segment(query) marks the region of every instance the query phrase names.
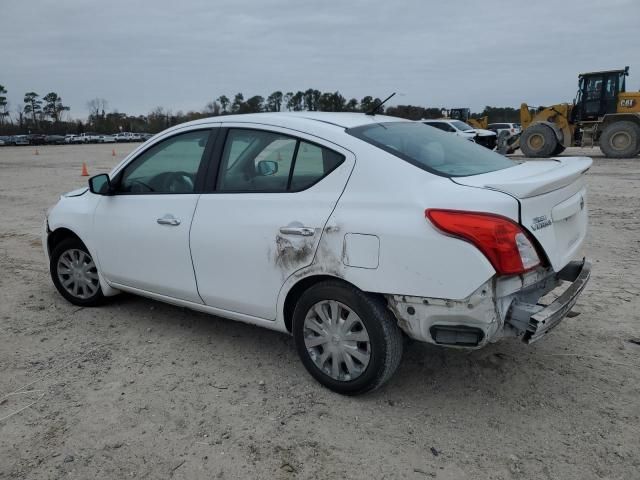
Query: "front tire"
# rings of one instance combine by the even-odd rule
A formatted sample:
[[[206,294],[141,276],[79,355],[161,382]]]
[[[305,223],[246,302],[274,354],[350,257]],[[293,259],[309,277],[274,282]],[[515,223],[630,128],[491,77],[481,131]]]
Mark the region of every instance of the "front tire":
[[[523,153],[526,157],[537,158],[545,158],[551,156],[557,147],[558,143],[555,133],[549,126],[542,124],[535,124],[525,129],[520,138],[520,147]]]
[[[303,293],[296,305],[293,316],[293,335],[297,350],[303,364],[310,374],[324,386],[338,393],[350,395],[361,394],[378,388],[388,381],[398,368],[402,357],[403,337],[396,320],[381,299],[365,293],[346,283],[334,279],[316,284]]]
[[[71,238],[62,241],[52,250],[50,261],[50,272],[54,285],[62,296],[70,302],[76,305],[86,307],[99,305],[104,299],[99,280],[97,268],[86,246],[78,238]]]

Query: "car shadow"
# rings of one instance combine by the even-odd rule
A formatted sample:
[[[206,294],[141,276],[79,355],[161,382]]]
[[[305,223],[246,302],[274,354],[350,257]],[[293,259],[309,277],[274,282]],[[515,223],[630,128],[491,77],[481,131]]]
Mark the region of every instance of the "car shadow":
[[[405,342],[403,360],[394,377],[381,389],[364,396],[350,397],[349,401],[370,402],[389,401],[396,404],[437,407],[446,409],[453,398],[459,404],[471,408],[482,408],[488,401],[519,399],[530,394],[534,376],[545,382],[540,361],[535,359],[535,350],[514,339],[507,339],[478,350],[468,350],[445,348],[414,341]],[[183,336],[182,330],[187,330],[193,343],[189,348],[194,357],[200,357],[200,366],[216,370],[220,369],[215,357],[207,355],[216,345],[232,351],[242,351],[246,356],[235,359],[242,364],[234,365],[238,370],[255,373],[256,377],[281,377],[303,383],[321,397],[335,395],[318,384],[309,376],[300,362],[291,336],[252,325],[178,307],[124,293],[109,300],[106,309],[117,309],[121,315],[126,311],[127,322],[134,328],[162,331],[162,342],[172,343],[172,337]],[[256,359],[264,371],[256,370]]]

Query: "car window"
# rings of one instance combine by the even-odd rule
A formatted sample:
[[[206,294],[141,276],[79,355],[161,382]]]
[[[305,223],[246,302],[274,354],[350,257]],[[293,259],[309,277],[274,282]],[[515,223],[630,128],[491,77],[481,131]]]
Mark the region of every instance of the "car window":
[[[222,191],[245,192],[256,191],[286,191],[291,167],[297,142],[294,138],[271,132],[256,130],[231,129],[228,133],[221,161],[217,190]]]
[[[277,192],[296,191],[308,188],[333,170],[344,160],[343,156],[322,147],[282,134],[258,130],[231,129],[228,133],[221,160],[217,184],[217,191],[236,192]]]
[[[333,170],[344,161],[344,156],[325,148],[305,142],[300,142],[295,162],[289,190],[301,190],[307,188],[315,183]]]
[[[196,177],[210,132],[209,130],[200,130],[176,135],[157,144],[144,152],[125,167],[118,190],[119,193],[194,193]]]
[[[424,170],[443,176],[451,177],[475,175],[503,169],[516,165],[513,161],[488,149],[454,135],[450,135],[439,131],[419,122],[389,122],[369,125],[348,129],[347,133],[390,153]]]

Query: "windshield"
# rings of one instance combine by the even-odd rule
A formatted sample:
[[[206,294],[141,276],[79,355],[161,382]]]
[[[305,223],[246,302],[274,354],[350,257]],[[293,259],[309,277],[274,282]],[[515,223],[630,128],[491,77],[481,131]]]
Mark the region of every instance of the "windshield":
[[[390,153],[422,169],[438,175],[450,177],[475,175],[508,168],[517,164],[514,161],[467,140],[444,132],[419,122],[393,122],[369,125],[348,129],[347,133]]]
[[[457,128],[458,130],[465,131],[473,130],[473,127],[463,122],[458,120],[455,120],[450,122],[453,126]]]

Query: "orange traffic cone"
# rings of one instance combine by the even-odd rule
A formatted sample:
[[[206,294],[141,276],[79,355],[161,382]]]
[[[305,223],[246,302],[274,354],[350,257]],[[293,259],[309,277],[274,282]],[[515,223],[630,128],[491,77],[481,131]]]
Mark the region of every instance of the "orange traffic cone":
[[[38,149],[36,149],[34,155],[39,155],[39,153]]]
[[[116,154],[115,149],[112,149],[112,156],[114,156],[115,158]]]
[[[86,163],[84,161],[82,164],[82,169],[81,176],[89,176],[89,175]]]

